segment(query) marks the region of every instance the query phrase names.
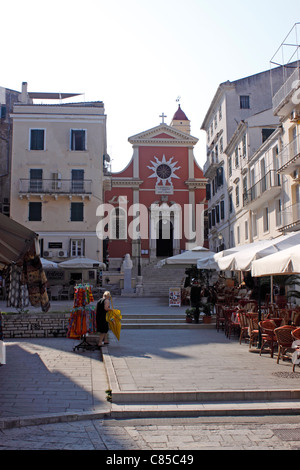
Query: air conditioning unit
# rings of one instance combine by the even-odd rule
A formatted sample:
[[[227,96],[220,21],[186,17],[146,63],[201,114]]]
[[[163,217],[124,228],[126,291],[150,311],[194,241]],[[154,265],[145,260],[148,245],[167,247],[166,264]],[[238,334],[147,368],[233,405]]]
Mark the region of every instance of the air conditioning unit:
[[[53,255],[52,251],[44,251],[43,254],[44,257],[47,258],[52,258],[53,256]]]
[[[66,257],[68,256],[67,251],[68,250],[59,250],[58,253],[58,257]]]
[[[10,206],[6,204],[3,204],[2,207],[2,212],[4,215],[8,215],[9,217],[10,211]]]

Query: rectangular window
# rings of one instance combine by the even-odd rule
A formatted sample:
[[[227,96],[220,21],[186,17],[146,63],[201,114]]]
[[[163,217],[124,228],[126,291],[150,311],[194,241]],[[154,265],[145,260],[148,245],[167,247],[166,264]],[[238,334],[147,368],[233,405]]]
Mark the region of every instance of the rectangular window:
[[[239,198],[239,185],[236,185],[236,204],[237,208],[239,205],[239,201],[240,203]]]
[[[220,207],[221,217],[222,221],[225,217],[225,203],[223,199],[220,203]]]
[[[246,95],[241,95],[240,98],[240,109],[250,109],[250,96]]]
[[[281,201],[280,199],[276,201],[276,225],[277,227],[282,225],[281,216],[282,212],[282,208]]]
[[[42,191],[43,181],[43,170],[41,169],[30,169],[30,191],[33,192],[38,192]]]
[[[253,237],[256,237],[257,235],[257,217],[256,213],[253,213],[252,216],[252,233]]]
[[[229,195],[229,212],[232,213],[233,209],[233,205],[232,194],[231,192]]]
[[[247,241],[249,237],[248,228],[248,221],[245,221],[245,238]]]
[[[45,130],[43,129],[31,129],[30,132],[30,150],[44,150],[45,147],[44,144]]]
[[[86,149],[86,130],[76,129],[71,129],[71,142],[70,149],[76,151],[85,151]]]
[[[243,201],[247,201],[248,192],[247,187],[247,177],[246,175],[243,179]]]
[[[71,205],[71,221],[83,221],[83,203],[79,202],[72,202]]]
[[[40,202],[29,202],[29,213],[28,217],[29,221],[41,221],[42,219],[42,203]]]
[[[209,200],[211,199],[211,187],[210,183],[207,183],[206,186],[206,199]]]
[[[218,204],[215,209],[216,209],[216,223],[219,223],[220,221],[220,209]]]
[[[262,143],[264,143],[270,136],[275,130],[276,129],[272,129],[268,128],[266,129],[262,129]]]
[[[212,227],[212,215],[210,211],[208,214],[208,228],[211,229]]]
[[[247,154],[246,134],[245,133],[242,139],[242,154],[243,158],[245,158]]]
[[[72,183],[72,192],[83,192],[84,190],[84,170],[77,170],[73,169],[71,173]]]
[[[212,211],[212,226],[215,226],[216,225],[215,210],[214,208]]]
[[[237,146],[235,149],[235,168],[238,168],[239,166],[239,150]]]
[[[232,174],[232,158],[230,155],[228,158],[228,166],[229,176],[233,175]]]
[[[269,212],[267,206],[264,210],[263,224],[264,226],[264,232],[267,232],[269,229]]]
[[[221,137],[220,140],[220,145],[219,143],[220,149],[220,153],[223,153],[223,137]]]
[[[79,256],[83,256],[84,254],[83,245],[84,247],[84,240],[80,239],[78,240],[71,240],[71,256],[75,256],[73,257]]]

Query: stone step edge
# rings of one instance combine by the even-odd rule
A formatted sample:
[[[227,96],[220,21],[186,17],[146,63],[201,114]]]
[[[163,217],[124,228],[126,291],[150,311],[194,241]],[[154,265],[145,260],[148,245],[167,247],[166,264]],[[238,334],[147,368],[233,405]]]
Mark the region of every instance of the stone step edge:
[[[187,404],[177,403],[168,404],[164,403],[150,404],[140,404],[122,405],[113,403],[102,409],[92,411],[58,414],[60,413],[16,417],[0,418],[0,430],[40,425],[101,419],[120,418],[118,419],[135,418],[174,417],[222,416],[276,415],[300,414],[300,405],[299,400],[279,400],[281,401],[270,402],[266,401],[250,402],[197,403],[191,403]]]
[[[218,403],[229,402],[253,402],[262,401],[270,403],[276,401],[289,400],[290,402],[294,400],[298,401],[300,408],[300,389],[290,390],[291,389],[258,390],[222,390],[200,391],[120,391],[117,386],[116,389],[112,388],[112,402],[115,404],[138,404],[143,406],[158,403],[186,403],[200,404],[216,402]]]
[[[64,423],[69,422],[82,421],[94,419],[103,419],[110,415],[111,407],[110,403],[108,405],[102,408],[91,411],[74,412],[66,413],[48,413],[37,415],[24,416],[10,417],[0,417],[0,430],[5,429],[20,428],[18,427],[33,426],[47,424]]]
[[[122,405],[113,403],[110,414],[110,418],[143,418],[168,417],[172,418],[179,417],[219,416],[231,416],[286,415],[299,414],[300,410],[300,404],[298,400],[291,401],[289,400],[282,400],[275,402],[262,401],[256,402],[231,402],[198,404],[200,403],[183,404],[179,403],[175,404],[140,404]]]

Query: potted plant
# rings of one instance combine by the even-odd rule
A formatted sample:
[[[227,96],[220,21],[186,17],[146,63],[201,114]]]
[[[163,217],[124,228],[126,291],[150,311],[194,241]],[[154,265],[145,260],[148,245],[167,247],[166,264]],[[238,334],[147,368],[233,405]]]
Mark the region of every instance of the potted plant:
[[[186,322],[188,323],[192,323],[193,321],[195,308],[187,308],[185,312],[186,314]]]
[[[206,303],[202,303],[202,307],[201,307],[204,314],[203,317],[203,323],[211,323],[211,319],[213,304],[208,302],[204,302]]]

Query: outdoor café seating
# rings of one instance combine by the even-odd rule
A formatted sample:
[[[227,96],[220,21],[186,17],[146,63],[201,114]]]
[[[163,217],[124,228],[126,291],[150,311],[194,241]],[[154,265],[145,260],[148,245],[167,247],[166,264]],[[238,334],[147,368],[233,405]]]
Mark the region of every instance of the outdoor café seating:
[[[216,328],[218,332],[221,327],[224,331],[225,325],[225,318],[222,304],[218,303],[215,304],[216,320]]]
[[[271,357],[273,357],[274,352],[274,348],[277,344],[277,340],[276,336],[274,332],[276,328],[276,323],[272,320],[266,320],[259,322],[259,326],[261,334],[261,341],[260,356],[262,352],[266,347],[267,346],[269,346]]]
[[[292,337],[296,340],[300,340],[300,328],[297,328],[293,330],[292,333]]]
[[[249,350],[255,344],[256,344],[259,334],[258,315],[258,313],[254,312],[248,312],[247,315],[248,320],[249,324]]]
[[[232,313],[236,311],[236,307],[231,306],[230,306],[223,307],[224,321],[224,331],[226,336],[229,337],[229,335],[231,331],[231,326],[230,326],[232,319]]]
[[[296,329],[292,331],[292,335],[294,342],[293,340],[292,348],[294,348],[294,352],[292,358],[293,367],[293,371],[294,373],[296,364],[300,364],[300,328],[296,328]]]
[[[278,346],[278,350],[277,363],[278,365],[280,358],[284,360],[289,349],[290,350],[291,350],[294,339],[292,335],[292,333],[295,329],[295,327],[290,325],[284,325],[284,326],[277,328],[274,330],[276,337]]]
[[[239,311],[238,309],[234,309],[232,312],[231,316],[228,319],[228,323],[227,327],[228,331],[228,338],[230,338],[232,332],[240,331],[240,326]]]
[[[241,345],[242,339],[249,340],[249,326],[247,317],[247,313],[245,310],[241,309],[242,310],[239,310],[240,329],[240,336],[239,341]]]

